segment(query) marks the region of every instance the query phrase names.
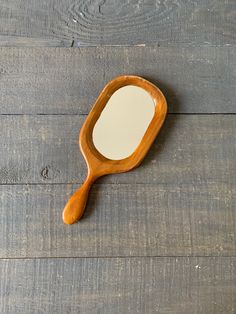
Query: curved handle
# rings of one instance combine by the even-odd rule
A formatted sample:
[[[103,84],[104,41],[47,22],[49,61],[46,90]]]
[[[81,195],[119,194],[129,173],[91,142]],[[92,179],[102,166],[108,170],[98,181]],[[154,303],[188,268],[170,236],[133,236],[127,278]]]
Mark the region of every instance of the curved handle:
[[[79,220],[82,216],[84,212],[86,205],[89,191],[92,185],[95,180],[93,177],[88,175],[88,176],[85,181],[82,185],[70,198],[65,207],[63,211],[62,217],[65,224],[72,224]]]

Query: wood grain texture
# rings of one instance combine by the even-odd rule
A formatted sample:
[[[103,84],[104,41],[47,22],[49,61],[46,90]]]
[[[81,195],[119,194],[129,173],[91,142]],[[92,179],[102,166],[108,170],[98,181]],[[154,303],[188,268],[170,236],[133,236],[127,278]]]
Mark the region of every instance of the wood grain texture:
[[[178,185],[185,184],[222,183],[235,184],[236,172],[235,158],[236,154],[236,115],[169,115],[162,129],[140,167],[129,172],[105,177],[97,182],[122,183],[143,183],[174,184]],[[1,133],[0,138],[0,149],[1,153],[0,164],[0,183],[4,184],[39,183],[82,183],[86,175],[86,166],[83,158],[76,143],[79,131],[84,120],[85,116],[45,116],[0,116]]]
[[[0,114],[87,114],[91,108],[105,84],[116,76],[126,74],[134,74],[144,77],[160,87],[167,99],[169,112],[174,113],[236,113],[235,101],[236,97],[236,74],[234,70],[236,66],[236,47],[229,46],[221,47],[186,47],[174,46],[169,48],[153,46],[154,47],[128,47],[118,48],[114,47],[70,49],[56,48],[45,49],[17,48],[0,48]]]
[[[46,313],[117,314],[123,313],[144,314],[160,313],[167,314],[187,314],[191,313],[204,314],[235,314],[236,272],[236,258],[159,258],[139,259],[141,258],[123,259],[118,258],[110,259],[92,259],[8,260],[0,260],[1,287],[0,294],[0,307],[1,313],[8,314],[17,313],[21,314],[36,313]]]
[[[76,144],[76,139],[83,121],[104,85],[117,75],[132,74],[143,76],[159,86],[167,97],[170,113],[236,113],[235,97],[236,73],[236,45],[235,0],[120,1],[56,0],[43,1],[29,0],[1,0],[0,8],[0,155],[0,313],[77,313],[118,314],[122,313],[205,314],[235,314],[236,304],[236,235],[235,209],[236,205],[236,115],[169,115],[164,128],[141,167],[129,173],[104,178],[93,187],[84,219],[79,224],[68,227],[61,222],[61,211],[67,199],[85,177],[85,164]],[[51,47],[73,47],[71,50]]]
[[[214,44],[219,45],[236,43],[236,25],[235,18],[236,4],[234,0],[198,0],[192,1],[186,0],[168,1],[149,0],[141,1],[135,0],[119,1],[97,0],[93,1],[83,0],[78,1],[72,0],[51,0],[46,2],[34,0],[2,0],[0,8],[0,33],[8,37],[8,44],[13,45],[17,37],[39,38],[39,42],[45,39],[57,39],[60,46],[60,41],[74,41],[74,46],[111,45],[135,45],[149,43],[159,43],[166,46],[170,43],[205,44]]]
[[[71,47],[74,45],[74,41],[68,40],[63,40],[52,38],[38,38],[18,36],[13,36],[1,35],[1,32],[0,34],[0,47],[41,47],[39,48],[46,47]]]
[[[209,183],[198,182],[199,183],[171,184],[144,185],[114,184],[96,185],[92,188],[86,210],[83,219],[77,224],[70,226],[64,225],[60,217],[65,202],[76,187],[71,185],[26,185],[0,186],[0,206],[1,210],[0,229],[0,258],[51,257],[142,256],[236,256],[236,218],[235,214],[236,198],[236,185],[225,182]]]

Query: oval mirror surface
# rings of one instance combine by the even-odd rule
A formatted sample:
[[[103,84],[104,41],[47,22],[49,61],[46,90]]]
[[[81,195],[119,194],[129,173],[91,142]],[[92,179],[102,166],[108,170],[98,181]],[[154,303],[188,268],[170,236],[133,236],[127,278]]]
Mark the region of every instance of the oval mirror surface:
[[[155,104],[150,94],[145,90],[143,88],[132,85],[128,85],[117,90],[110,98],[103,110],[93,129],[93,141],[94,145],[99,152],[108,159],[117,160],[123,159],[130,156],[135,150],[140,143],[155,113]]]

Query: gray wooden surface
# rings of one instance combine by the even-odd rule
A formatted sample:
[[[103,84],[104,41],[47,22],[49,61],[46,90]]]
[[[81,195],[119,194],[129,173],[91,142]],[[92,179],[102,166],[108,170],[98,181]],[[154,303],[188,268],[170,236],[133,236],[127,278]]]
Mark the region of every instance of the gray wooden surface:
[[[154,313],[169,314],[232,314],[236,312],[236,213],[236,45],[235,0],[176,0],[73,1],[0,0],[0,314],[58,313],[109,314],[131,313],[150,314]],[[137,74],[150,80],[162,89],[168,101],[169,115],[161,132],[141,166],[131,172],[102,178],[92,188],[85,216],[78,224],[67,226],[62,223],[61,214],[64,204],[86,175],[86,166],[76,143],[79,130],[94,101],[106,82],[120,74]]]
[[[80,113],[87,114],[104,85],[111,79],[118,75],[126,73],[139,75],[143,76],[159,86],[167,96],[169,113],[236,113],[235,101],[236,97],[236,46],[214,47],[210,46],[192,47],[185,47],[178,45],[167,48],[155,46],[149,47],[109,47],[70,49],[39,48],[35,49],[11,48],[0,48],[0,78],[1,102],[0,113],[7,114],[76,114]]]
[[[8,185],[2,186],[0,196],[1,217],[0,224],[0,258],[53,257],[89,257],[104,256],[108,257],[125,256],[236,256],[235,237],[236,228],[235,219],[236,191],[234,186],[221,182],[187,183],[133,184],[98,184],[93,187],[84,218],[76,225],[69,227],[61,223],[61,212],[66,201],[77,186],[68,184],[50,185]]]
[[[128,183],[132,184],[139,183],[148,184],[152,183],[170,185],[174,184],[178,187],[182,184],[189,184],[198,187],[204,184],[226,184],[228,188],[235,188],[236,166],[235,160],[236,152],[236,115],[169,115],[164,126],[145,159],[140,167],[130,172],[105,177],[101,182],[118,183]],[[1,128],[0,146],[3,153],[0,160],[0,180],[1,184],[60,183],[81,183],[86,175],[86,166],[77,144],[78,132],[81,127],[85,117],[78,115],[0,115]]]
[[[0,288],[0,295],[1,299],[0,308],[1,313],[73,313],[114,314],[127,313],[138,314],[149,313],[178,314],[201,313],[220,313],[235,314],[235,302],[236,258],[147,258],[125,258],[64,259],[50,259],[0,260]]]
[[[179,44],[189,44],[193,45],[206,44],[222,45],[227,44],[236,44],[236,27],[235,16],[236,4],[235,0],[178,0],[174,1],[168,0],[161,1],[157,0],[127,0],[123,1],[111,0],[96,0],[92,1],[84,0],[50,0],[46,1],[30,0],[1,0],[0,15],[0,33],[7,38],[4,45],[25,45],[38,45],[37,41],[46,46],[72,46],[79,47],[85,45],[134,45],[158,43],[162,45],[167,45],[171,42]],[[25,37],[29,37],[30,41],[26,42]]]

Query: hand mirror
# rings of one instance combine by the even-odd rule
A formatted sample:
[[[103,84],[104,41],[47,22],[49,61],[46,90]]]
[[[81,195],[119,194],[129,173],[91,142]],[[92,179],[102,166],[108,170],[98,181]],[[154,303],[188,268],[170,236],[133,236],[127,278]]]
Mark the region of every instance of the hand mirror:
[[[165,119],[167,111],[167,105],[165,97],[157,87],[148,81],[140,77],[134,76],[120,76],[109,82],[102,91],[86,119],[80,131],[79,142],[80,148],[86,162],[88,170],[87,178],[83,184],[71,197],[65,207],[63,213],[63,221],[67,224],[71,224],[79,220],[82,216],[85,208],[88,195],[91,186],[96,179],[102,176],[114,173],[126,172],[138,166],[145,156],[158,133]]]

